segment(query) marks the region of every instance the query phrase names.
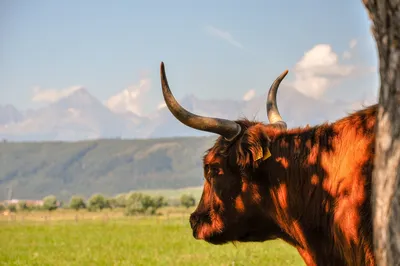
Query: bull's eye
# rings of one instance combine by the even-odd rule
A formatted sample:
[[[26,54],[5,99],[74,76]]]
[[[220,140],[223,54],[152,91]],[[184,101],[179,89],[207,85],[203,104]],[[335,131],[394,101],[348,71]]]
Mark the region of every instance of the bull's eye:
[[[210,172],[211,176],[217,176],[221,175],[222,171],[219,167],[210,167]]]
[[[207,181],[209,182],[214,178],[218,176],[220,176],[224,174],[223,170],[220,166],[219,164],[206,164],[204,168],[204,174]]]

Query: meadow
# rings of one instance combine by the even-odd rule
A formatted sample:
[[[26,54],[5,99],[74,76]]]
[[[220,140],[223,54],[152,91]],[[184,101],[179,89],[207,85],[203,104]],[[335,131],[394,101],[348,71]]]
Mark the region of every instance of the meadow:
[[[239,243],[216,246],[194,239],[188,221],[190,209],[166,207],[161,210],[161,216],[124,216],[122,212],[118,210],[95,212],[64,210],[57,210],[53,212],[23,212],[0,215],[0,265],[128,265],[275,265],[305,265],[296,250],[280,240],[261,243]]]

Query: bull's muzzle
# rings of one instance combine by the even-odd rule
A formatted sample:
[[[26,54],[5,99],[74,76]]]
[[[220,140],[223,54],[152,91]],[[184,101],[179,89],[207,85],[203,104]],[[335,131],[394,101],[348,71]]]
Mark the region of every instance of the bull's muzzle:
[[[190,216],[189,222],[190,222],[191,229],[194,230],[196,228],[200,221],[200,216],[196,213],[192,213]]]
[[[211,219],[209,213],[205,213],[195,212],[190,215],[190,219],[189,220],[191,228],[195,237],[196,238],[197,238],[196,233],[197,235],[197,232],[202,226],[207,225],[211,225]]]

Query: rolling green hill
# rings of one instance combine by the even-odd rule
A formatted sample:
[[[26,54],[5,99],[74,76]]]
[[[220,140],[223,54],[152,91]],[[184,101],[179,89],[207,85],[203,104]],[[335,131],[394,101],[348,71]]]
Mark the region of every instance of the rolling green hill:
[[[63,200],[69,199],[72,194],[79,194],[87,197],[95,193],[102,193],[109,196],[133,190],[151,190],[154,194],[159,190],[168,190],[181,188],[201,186],[203,182],[202,171],[202,158],[207,148],[211,147],[216,137],[183,137],[181,138],[151,139],[145,140],[104,140],[73,142],[8,143],[0,143],[0,198],[4,199],[7,188],[11,186],[13,191],[13,198],[26,199],[37,199],[52,194]],[[195,189],[198,195],[199,190]]]

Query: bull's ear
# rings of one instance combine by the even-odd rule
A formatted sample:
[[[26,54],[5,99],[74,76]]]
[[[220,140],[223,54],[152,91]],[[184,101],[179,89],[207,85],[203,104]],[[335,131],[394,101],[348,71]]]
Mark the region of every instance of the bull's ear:
[[[249,128],[245,131],[240,140],[239,145],[237,152],[237,164],[243,168],[248,167],[257,168],[262,162],[266,160],[271,156],[270,148],[270,140],[265,131],[261,125],[257,125]]]

